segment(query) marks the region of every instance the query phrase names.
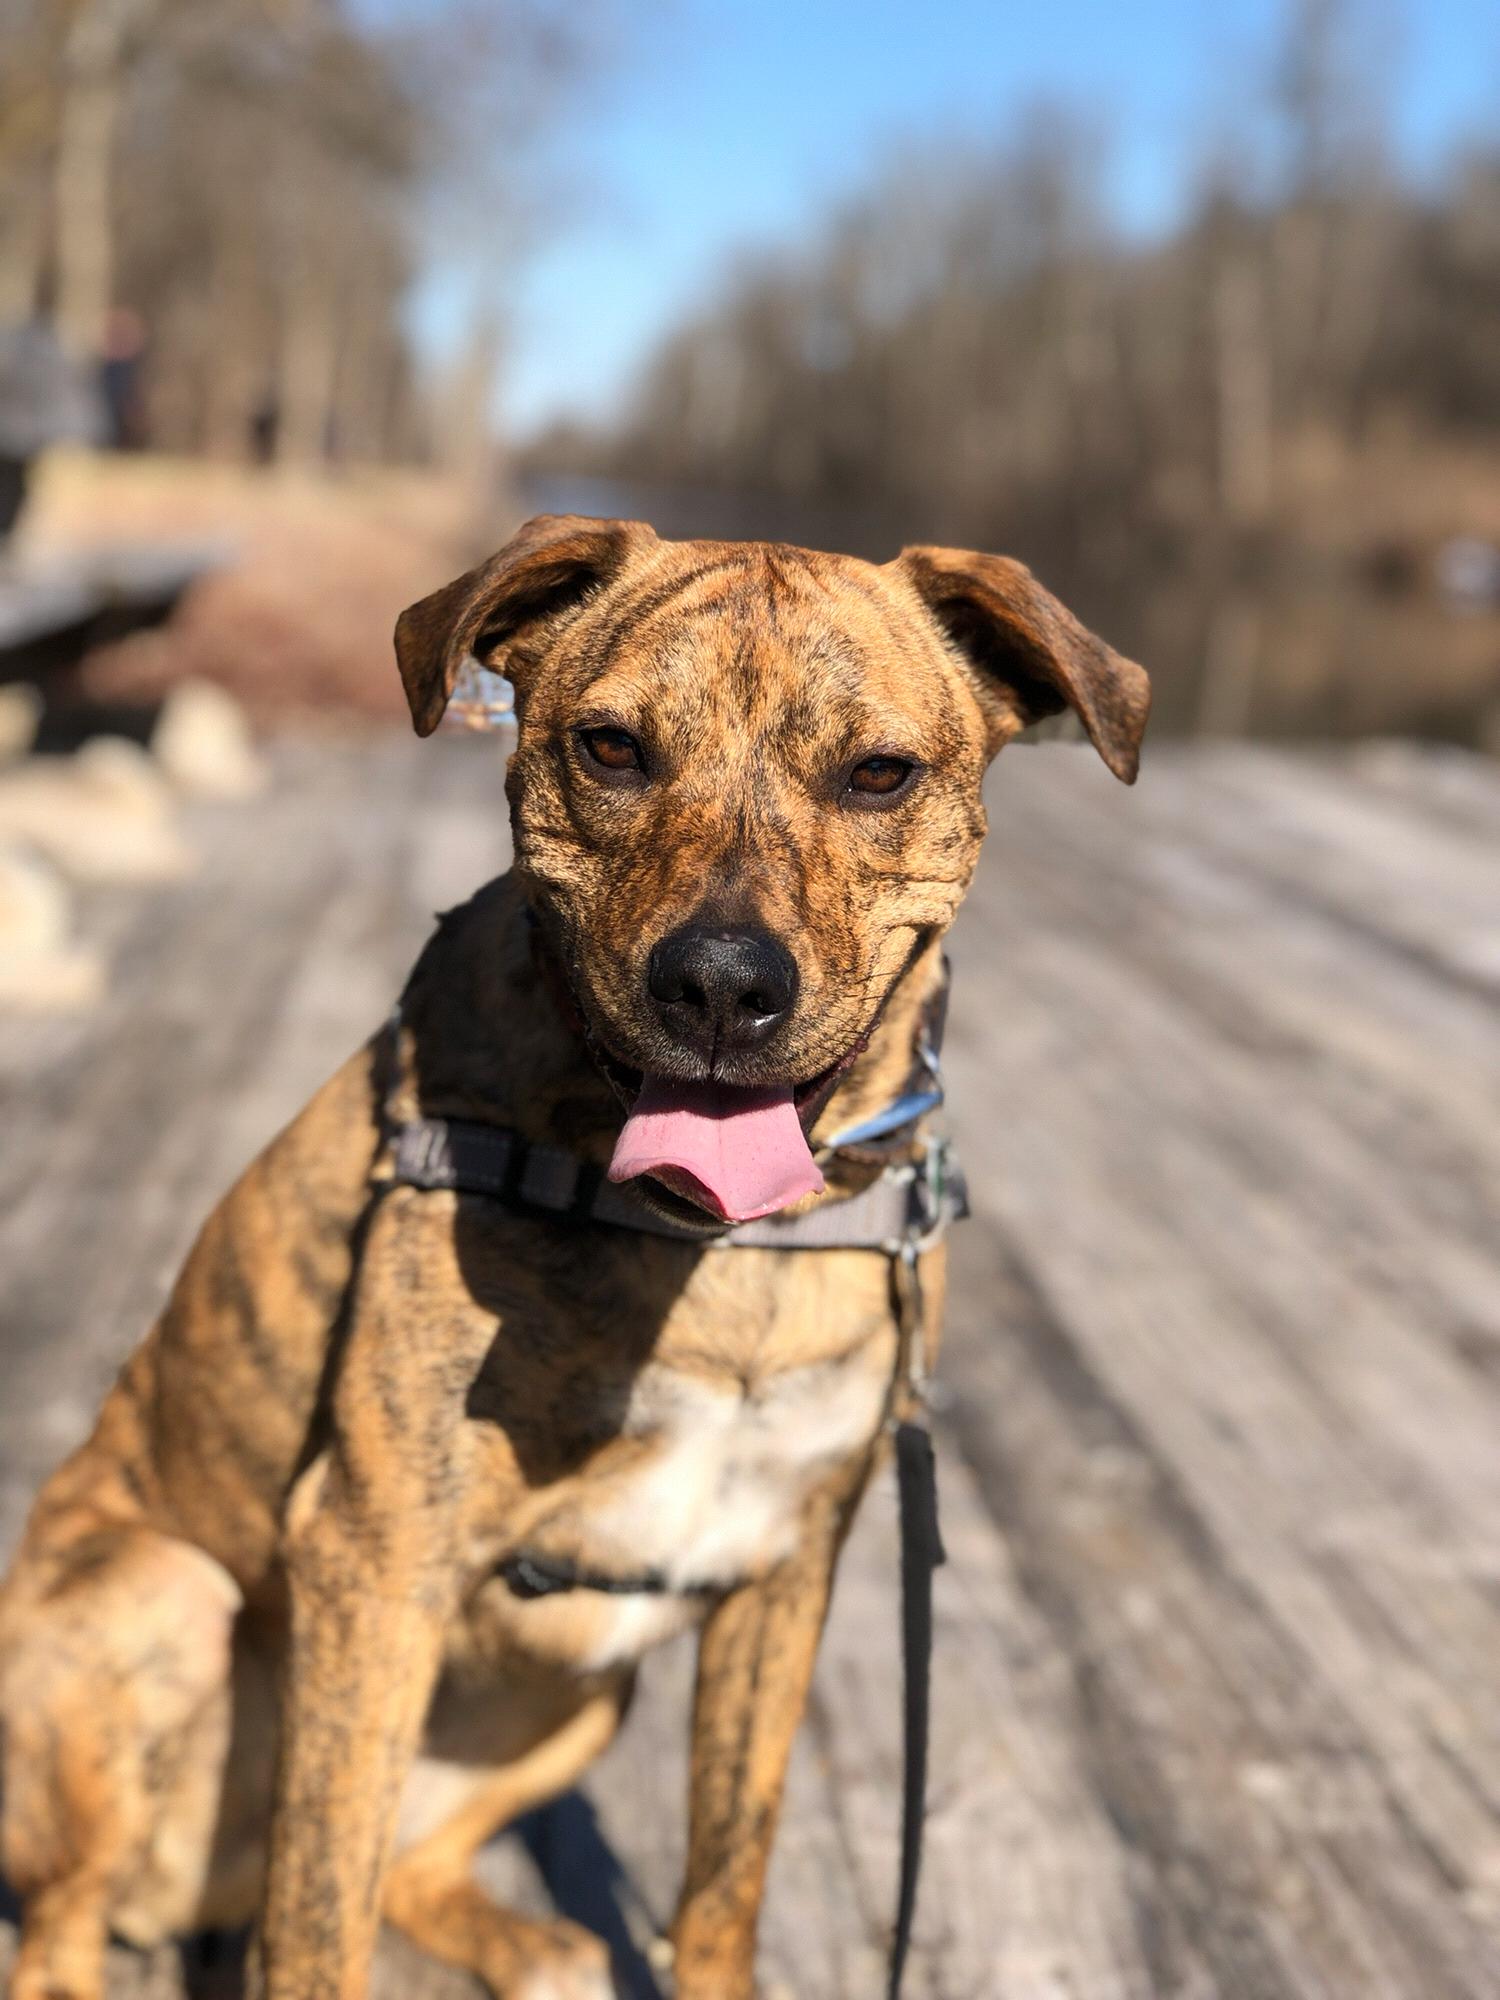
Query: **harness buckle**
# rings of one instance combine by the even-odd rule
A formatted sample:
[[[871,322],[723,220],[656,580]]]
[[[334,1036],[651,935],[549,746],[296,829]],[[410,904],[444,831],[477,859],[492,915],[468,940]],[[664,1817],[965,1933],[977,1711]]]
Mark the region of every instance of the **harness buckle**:
[[[902,1355],[901,1362],[903,1385],[918,1407],[925,1409],[927,1402],[928,1376],[926,1350],[926,1310],[920,1270],[921,1239],[909,1232],[899,1251],[897,1286],[900,1307]]]
[[[914,1253],[930,1248],[939,1239],[949,1222],[968,1212],[962,1180],[953,1162],[951,1142],[941,1134],[928,1134],[923,1137],[921,1158],[913,1170],[911,1185],[911,1213],[903,1249],[909,1244]]]

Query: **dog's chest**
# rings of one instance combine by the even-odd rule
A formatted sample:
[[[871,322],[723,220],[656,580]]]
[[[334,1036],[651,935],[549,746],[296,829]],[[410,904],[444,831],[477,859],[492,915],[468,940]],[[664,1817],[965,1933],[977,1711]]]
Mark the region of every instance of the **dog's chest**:
[[[656,1571],[672,1589],[688,1590],[732,1584],[782,1558],[792,1547],[807,1497],[820,1478],[868,1444],[881,1419],[888,1374],[883,1355],[868,1350],[778,1375],[751,1391],[664,1370],[646,1372],[632,1395],[623,1434],[640,1447],[639,1458],[606,1483],[585,1517],[584,1546],[606,1571]]]
[[[808,1499],[821,1480],[868,1446],[879,1427],[888,1390],[891,1358],[884,1341],[874,1340],[850,1354],[775,1376],[747,1391],[718,1379],[652,1366],[634,1382],[610,1464],[585,1476],[535,1522],[527,1544],[545,1562],[562,1560],[584,1574],[621,1581],[649,1578],[651,1588],[603,1590],[588,1586],[528,1599],[517,1598],[498,1577],[481,1602],[499,1640],[564,1669],[592,1673],[627,1664],[697,1619],[713,1594],[764,1572],[794,1550]]]

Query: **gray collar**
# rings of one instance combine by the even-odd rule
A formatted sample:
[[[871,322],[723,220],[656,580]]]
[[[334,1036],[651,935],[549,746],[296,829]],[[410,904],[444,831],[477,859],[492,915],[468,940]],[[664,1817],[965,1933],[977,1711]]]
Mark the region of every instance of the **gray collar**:
[[[487,1196],[518,1210],[575,1223],[597,1223],[717,1249],[871,1249],[894,1255],[923,1250],[941,1238],[949,1223],[969,1213],[964,1181],[945,1139],[922,1134],[918,1159],[889,1163],[869,1186],[853,1196],[824,1202],[802,1214],[720,1226],[706,1218],[702,1228],[659,1215],[627,1186],[611,1185],[598,1169],[559,1147],[528,1142],[510,1128],[460,1119],[417,1118],[395,1130],[391,1179],[397,1184]]]
[[[946,964],[943,980],[918,1029],[909,1081],[895,1100],[873,1115],[842,1128],[817,1149],[821,1163],[842,1155],[882,1171],[858,1194],[824,1202],[796,1216],[775,1215],[737,1224],[679,1222],[659,1214],[627,1185],[610,1184],[597,1167],[556,1146],[528,1141],[510,1127],[467,1119],[422,1117],[393,1124],[390,1179],[393,1184],[487,1196],[522,1212],[580,1224],[600,1224],[717,1249],[868,1249],[908,1258],[938,1241],[950,1223],[969,1213],[964,1179],[945,1138],[919,1132],[890,1159],[893,1144],[943,1102],[940,1053],[947,994]]]

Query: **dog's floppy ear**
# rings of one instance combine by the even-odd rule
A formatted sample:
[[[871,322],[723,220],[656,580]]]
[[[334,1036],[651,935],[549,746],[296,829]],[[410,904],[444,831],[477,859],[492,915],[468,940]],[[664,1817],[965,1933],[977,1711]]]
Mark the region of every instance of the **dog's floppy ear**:
[[[505,673],[512,667],[511,651],[522,632],[571,605],[620,571],[633,550],[655,542],[654,532],[645,524],[574,516],[541,516],[529,520],[503,548],[481,565],[403,611],[394,630],[397,661],[417,733],[426,737],[437,727],[464,661],[471,655]]]
[[[1109,769],[1125,783],[1134,783],[1151,700],[1147,673],[1092,634],[1017,561],[992,555],[934,547],[909,547],[893,566],[907,576],[948,640],[971,666],[988,725],[992,753],[1030,723],[1071,707]]]

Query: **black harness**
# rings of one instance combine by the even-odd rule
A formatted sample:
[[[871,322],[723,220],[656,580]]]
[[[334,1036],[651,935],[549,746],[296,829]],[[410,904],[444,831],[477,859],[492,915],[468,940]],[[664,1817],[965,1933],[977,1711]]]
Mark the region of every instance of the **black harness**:
[[[938,1524],[935,1460],[926,1409],[926,1330],[918,1258],[968,1211],[965,1184],[945,1140],[920,1131],[920,1121],[943,1101],[939,1060],[944,992],[919,1032],[912,1075],[901,1095],[881,1112],[835,1134],[819,1153],[883,1166],[861,1193],[820,1203],[799,1216],[720,1226],[705,1216],[703,1225],[667,1219],[624,1186],[611,1185],[597,1168],[556,1147],[532,1143],[510,1128],[470,1120],[421,1118],[391,1124],[388,1183],[488,1197],[522,1213],[584,1227],[623,1228],[682,1240],[716,1253],[744,1248],[801,1251],[864,1249],[888,1256],[898,1331],[898,1356],[887,1420],[894,1442],[900,1518],[903,1691],[903,1783],[900,1869],[886,1993],[898,2000],[915,1909],[924,1816],[929,1729],[933,1570],[945,1560]],[[580,1589],[610,1594],[719,1594],[713,1585],[682,1592],[655,1569],[627,1576],[608,1575],[523,1551],[507,1557],[498,1572],[516,1597],[532,1599]]]

